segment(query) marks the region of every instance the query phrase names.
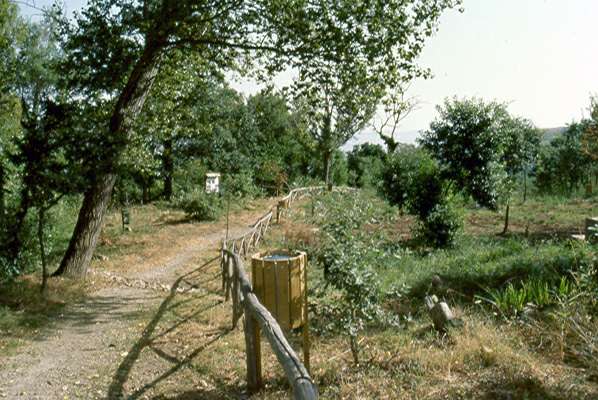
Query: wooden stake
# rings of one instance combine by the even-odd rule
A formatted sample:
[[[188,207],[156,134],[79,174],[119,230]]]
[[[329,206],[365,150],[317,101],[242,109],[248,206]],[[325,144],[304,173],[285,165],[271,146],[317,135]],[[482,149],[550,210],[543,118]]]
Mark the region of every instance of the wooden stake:
[[[262,386],[261,355],[260,333],[259,326],[251,315],[251,312],[246,305],[245,309],[244,328],[246,347],[247,376],[248,390],[250,394],[258,391]]]

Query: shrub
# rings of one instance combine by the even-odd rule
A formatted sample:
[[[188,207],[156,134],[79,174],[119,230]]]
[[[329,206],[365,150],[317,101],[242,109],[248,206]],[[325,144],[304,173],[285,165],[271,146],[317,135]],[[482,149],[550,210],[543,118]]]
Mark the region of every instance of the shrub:
[[[346,196],[334,193],[319,197],[320,207],[324,208],[318,221],[322,233],[318,246],[314,250],[314,257],[323,268],[325,287],[319,300],[319,313],[326,316],[324,328],[341,333],[348,336],[350,347],[355,363],[359,363],[359,354],[358,335],[369,325],[397,324],[397,320],[381,306],[384,295],[376,269],[380,258],[376,237],[363,229],[364,225],[372,223],[385,217],[383,207],[378,207],[362,195]]]
[[[248,170],[244,170],[235,174],[229,174],[225,175],[222,181],[222,191],[232,196],[238,197],[240,198],[257,196],[260,192],[259,188],[255,185],[253,173]]]
[[[411,147],[405,147],[388,157],[383,174],[383,184],[382,191],[390,203],[397,205],[409,213],[415,215],[420,219],[413,232],[417,238],[434,247],[446,247],[452,245],[456,236],[462,225],[462,216],[451,193],[449,184],[443,177],[442,171],[437,163],[426,151]]]
[[[198,221],[213,221],[219,218],[222,211],[222,206],[220,197],[216,194],[209,194],[202,191],[196,191],[184,196],[180,202],[180,206],[185,212],[189,218]]]
[[[415,229],[415,237],[436,248],[442,248],[451,246],[455,241],[457,235],[463,225],[463,218],[462,214],[452,201],[445,200],[440,203],[435,205],[431,212],[420,220]]]
[[[176,194],[184,196],[188,193],[192,193],[199,190],[203,190],[205,186],[205,176],[209,169],[199,160],[190,160],[183,163],[180,168],[176,168],[173,176],[174,192]]]
[[[400,148],[397,152],[390,155],[388,157],[382,171],[382,182],[381,191],[385,198],[392,204],[397,206],[401,209],[406,208],[409,197],[409,189],[411,185],[410,173],[417,170],[423,152],[411,146]]]

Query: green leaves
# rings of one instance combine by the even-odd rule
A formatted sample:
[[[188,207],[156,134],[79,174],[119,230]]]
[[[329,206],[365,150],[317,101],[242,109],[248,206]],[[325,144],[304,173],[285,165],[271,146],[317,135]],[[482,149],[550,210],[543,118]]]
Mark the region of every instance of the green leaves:
[[[535,171],[537,185],[542,193],[553,193],[572,194],[580,183],[591,177],[592,170],[596,171],[598,165],[593,154],[585,151],[590,143],[586,140],[596,124],[594,120],[586,119],[579,122],[574,122],[569,125],[563,135],[555,137],[550,143],[541,147]]]
[[[425,132],[420,142],[440,163],[447,177],[455,182],[456,186],[481,205],[493,210],[497,209],[500,196],[509,192],[510,179],[533,161],[539,140],[538,132],[530,121],[520,118],[514,118],[508,113],[506,104],[494,102],[487,103],[477,98],[459,100],[455,98],[445,100],[444,106],[437,106],[439,117],[431,123],[429,130]]]
[[[397,153],[388,154],[382,176],[383,180],[381,190],[390,203],[399,207],[409,213],[416,215],[419,219],[414,231],[415,237],[434,247],[447,247],[453,245],[457,232],[461,229],[463,222],[451,189],[451,183],[444,175],[437,161],[432,159],[430,155],[424,150],[407,146],[402,146]]]

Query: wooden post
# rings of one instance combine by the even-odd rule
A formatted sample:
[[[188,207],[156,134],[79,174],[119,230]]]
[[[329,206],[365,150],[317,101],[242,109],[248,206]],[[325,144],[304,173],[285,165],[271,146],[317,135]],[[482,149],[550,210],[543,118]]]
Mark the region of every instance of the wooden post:
[[[227,280],[225,292],[225,301],[228,301],[230,297],[233,272],[233,262],[235,262],[234,258],[229,256],[226,268],[227,270]]]
[[[302,328],[303,344],[303,349],[304,361],[305,367],[309,374],[311,374],[310,363],[310,347],[309,324],[308,312],[307,287],[307,256],[308,255],[304,254],[303,261],[304,285],[303,292],[304,324]]]
[[[257,392],[262,386],[261,355],[260,333],[259,326],[251,314],[248,306],[246,304],[245,308],[244,329],[246,348],[247,376],[248,390],[250,394]]]
[[[238,274],[238,266],[234,265],[233,267],[232,282],[232,294],[233,312],[232,329],[236,328],[239,317],[239,300],[238,295],[239,291]]]
[[[225,266],[224,268],[226,261],[226,254],[224,250],[224,243],[221,249],[221,256],[220,265],[221,269],[222,287],[222,291],[224,292],[226,285],[226,277]]]

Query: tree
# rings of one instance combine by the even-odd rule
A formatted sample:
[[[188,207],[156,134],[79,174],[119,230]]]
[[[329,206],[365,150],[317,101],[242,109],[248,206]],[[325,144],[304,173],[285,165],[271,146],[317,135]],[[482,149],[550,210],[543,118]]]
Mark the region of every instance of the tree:
[[[591,121],[587,120],[581,120],[583,121],[571,123],[563,134],[554,138],[549,144],[542,147],[535,170],[536,184],[541,192],[550,193],[555,193],[555,192],[572,194],[579,185],[587,179],[588,173],[591,169],[592,161],[589,155],[583,151],[582,137],[591,125]]]
[[[502,187],[506,178],[506,172],[503,159],[505,144],[504,126],[510,118],[505,104],[494,102],[486,103],[479,99],[468,99],[460,100],[454,97],[452,100],[446,99],[443,106],[437,106],[438,117],[431,123],[429,130],[423,133],[420,143],[426,149],[439,161],[447,178],[454,182],[458,189],[463,191],[481,205],[493,210],[497,209]]]
[[[438,16],[443,9],[459,4],[459,0],[447,0],[376,3],[365,1],[322,2],[314,4],[296,0],[275,1],[257,0],[242,2],[231,0],[200,3],[189,1],[170,2],[162,1],[92,0],[85,11],[76,18],[75,25],[65,22],[65,50],[68,56],[67,71],[74,75],[73,84],[84,92],[101,90],[110,94],[116,99],[107,135],[120,144],[119,149],[106,159],[85,195],[72,238],[57,273],[83,277],[93,253],[116,178],[114,167],[128,140],[131,129],[150,91],[164,53],[175,48],[193,50],[209,63],[224,68],[244,64],[264,64],[268,72],[279,70],[285,66],[296,67],[309,60],[353,62],[348,58],[338,59],[339,54],[349,55],[348,49],[358,49],[373,69],[389,65],[404,71],[410,69],[413,59],[421,47],[422,35],[431,34]]]
[[[65,157],[66,137],[59,132],[66,118],[67,107],[55,103],[61,98],[56,85],[57,77],[52,65],[60,56],[54,31],[55,27],[50,17],[37,22],[28,22],[18,18],[15,11],[11,21],[7,21],[9,35],[2,65],[9,78],[3,88],[3,107],[17,111],[18,119],[8,117],[3,125],[2,146],[0,159],[1,203],[0,211],[3,217],[1,249],[0,253],[19,269],[24,238],[27,233],[27,217],[31,210],[37,209],[40,228],[38,232],[43,232],[44,215],[63,194],[72,192],[73,184],[77,181],[66,166],[69,162]],[[46,267],[42,241],[44,235],[37,235],[40,240],[42,267]],[[7,210],[4,197],[7,193],[11,200]],[[10,183],[5,172],[8,168],[12,171]]]
[[[417,110],[419,103],[417,99],[413,97],[407,97],[406,94],[409,85],[404,86],[399,85],[390,89],[381,101],[383,107],[384,115],[379,123],[373,121],[371,126],[385,144],[387,153],[393,153],[399,148],[399,142],[397,138],[398,129],[402,121],[410,115],[413,111]]]
[[[173,193],[173,177],[179,144],[193,140],[199,136],[204,135],[210,124],[205,115],[200,109],[202,104],[208,104],[206,97],[206,86],[218,84],[220,80],[196,54],[175,50],[166,55],[146,103],[135,124],[131,134],[131,139],[124,160],[126,171],[131,171],[135,181],[141,185],[143,202],[149,202],[149,188],[154,181],[161,178],[163,183],[162,194],[166,200],[171,200]]]
[[[590,100],[590,106],[588,110],[590,114],[589,122],[584,133],[582,135],[582,151],[589,157],[594,161],[598,161],[598,97],[592,96]]]
[[[516,181],[518,176],[523,173],[525,181],[524,196],[524,201],[527,190],[527,172],[537,157],[541,136],[540,130],[535,127],[531,121],[523,118],[512,117],[503,121],[503,126],[501,127],[504,143],[501,158],[507,173],[507,179],[503,191],[503,196],[506,202],[505,218],[504,223],[503,234],[507,233],[509,225],[510,200],[515,187]]]
[[[289,107],[283,94],[274,90],[272,87],[268,87],[247,100],[248,110],[255,124],[257,136],[255,140],[256,150],[254,154],[258,161],[256,178],[257,184],[269,193],[274,194],[280,193],[288,183],[301,176],[307,175],[309,171],[309,162],[311,158],[310,150],[312,138],[303,128],[300,116],[293,113]]]
[[[442,170],[437,160],[433,159],[429,153],[421,148],[416,148],[412,146],[402,146],[395,152],[387,155],[382,173],[382,180],[381,191],[390,204],[400,207],[401,212],[405,211],[418,217],[418,222],[414,227],[414,236],[435,247],[447,247],[453,244],[456,234],[462,226],[462,217],[458,211],[455,203],[450,180],[443,176]]]
[[[347,159],[350,176],[349,185],[361,187],[376,186],[376,183],[381,174],[386,155],[384,150],[380,145],[367,143],[363,143],[354,147],[348,154]]]
[[[381,86],[372,82],[372,78],[366,76],[367,71],[364,65],[357,66],[356,70],[348,71],[344,68],[339,70],[333,64],[329,63],[324,65],[320,65],[312,71],[299,71],[305,76],[295,84],[295,91],[302,108],[300,112],[306,117],[306,124],[310,133],[317,145],[318,153],[322,156],[323,174],[322,178],[328,187],[332,186],[331,175],[331,165],[335,150],[344,144],[358,132],[363,129],[373,116],[381,94]]]
[[[506,205],[503,234],[507,232],[509,219],[510,199],[515,186],[517,176],[528,169],[537,156],[540,134],[531,121],[510,115],[505,103],[492,102],[486,103],[480,99],[445,99],[444,107],[438,106],[439,117],[431,124],[430,128],[419,142],[437,158],[443,167],[445,176],[453,182],[457,188],[473,198],[478,204],[496,211],[501,198]]]
[[[22,22],[18,16],[17,7],[7,0],[0,0],[0,221],[3,221],[0,225],[0,279],[14,274],[16,269],[15,261],[7,245],[12,236],[9,211],[9,204],[11,196],[16,184],[14,177],[16,173],[15,167],[11,161],[10,156],[15,150],[15,141],[21,134],[20,120],[21,116],[21,105],[18,97],[15,92],[14,87],[16,80],[17,54],[16,50],[22,34]]]
[[[342,4],[334,8],[340,12],[336,15],[325,14],[326,23],[337,27],[336,31],[357,32],[356,43],[341,43],[332,62],[318,59],[306,59],[298,68],[299,75],[293,89],[294,96],[306,112],[308,129],[318,144],[318,149],[323,161],[323,178],[330,187],[330,164],[333,152],[368,124],[375,112],[380,101],[388,90],[427,73],[414,62],[422,49],[425,39],[435,31],[439,16],[445,8],[455,6],[458,2],[431,2],[412,0],[407,2],[375,3],[362,2]],[[369,15],[372,19],[364,26],[356,25],[354,19],[361,15]],[[365,38],[365,46],[359,45]]]

